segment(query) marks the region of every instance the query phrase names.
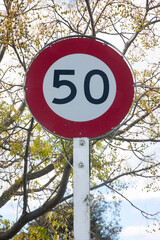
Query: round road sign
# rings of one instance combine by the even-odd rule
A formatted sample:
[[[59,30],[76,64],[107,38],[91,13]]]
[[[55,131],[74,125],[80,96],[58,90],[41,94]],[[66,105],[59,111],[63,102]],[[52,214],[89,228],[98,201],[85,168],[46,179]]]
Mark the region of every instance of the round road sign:
[[[130,68],[122,55],[101,40],[84,37],[72,37],[53,42],[39,52],[34,58],[28,69],[25,78],[25,97],[28,107],[35,118],[45,129],[54,134],[66,138],[87,137],[92,139],[104,135],[121,123],[121,122],[127,114],[132,104],[134,94],[133,77]]]

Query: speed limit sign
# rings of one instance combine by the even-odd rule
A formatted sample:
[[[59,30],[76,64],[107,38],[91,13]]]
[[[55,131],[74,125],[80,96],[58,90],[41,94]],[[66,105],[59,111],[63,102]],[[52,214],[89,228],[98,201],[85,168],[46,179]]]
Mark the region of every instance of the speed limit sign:
[[[24,86],[26,102],[31,112],[37,121],[46,129],[53,134],[66,138],[87,137],[92,139],[104,135],[119,124],[120,124],[128,112],[132,104],[134,93],[133,78],[132,73],[125,59],[114,49],[110,46],[106,44],[101,40],[87,37],[69,37],[53,42],[39,52],[34,58],[28,69],[25,78],[25,86]]]

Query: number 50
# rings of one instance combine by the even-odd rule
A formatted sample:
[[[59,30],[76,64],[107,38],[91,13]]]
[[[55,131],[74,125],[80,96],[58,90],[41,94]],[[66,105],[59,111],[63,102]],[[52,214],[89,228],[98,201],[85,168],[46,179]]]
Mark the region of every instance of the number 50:
[[[108,78],[105,72],[102,71],[97,69],[95,69],[88,72],[84,80],[84,93],[86,98],[90,103],[95,104],[100,104],[104,102],[108,97],[109,91],[109,83]],[[52,102],[52,103],[57,104],[65,104],[71,101],[76,97],[77,91],[76,87],[71,81],[67,80],[60,80],[60,75],[75,75],[75,70],[54,70],[53,87],[58,88],[62,87],[60,86],[65,86],[69,87],[71,92],[70,93],[67,97],[63,98],[54,98]],[[101,97],[97,99],[93,98],[90,91],[90,85],[91,79],[94,75],[98,75],[102,78],[103,82],[103,92]]]

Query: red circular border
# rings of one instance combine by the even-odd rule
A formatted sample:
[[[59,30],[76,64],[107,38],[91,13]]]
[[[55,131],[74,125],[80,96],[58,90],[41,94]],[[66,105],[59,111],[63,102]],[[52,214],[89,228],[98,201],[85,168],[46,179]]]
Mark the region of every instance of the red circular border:
[[[25,96],[28,107],[35,118],[43,127],[53,134],[66,138],[73,139],[71,138],[82,137],[95,138],[105,134],[117,126],[124,118],[127,114],[132,104],[134,95],[133,77],[129,67],[121,55],[111,47],[97,40],[88,38],[69,38],[53,43],[43,50],[35,57],[26,74],[24,91],[25,89]],[[44,77],[51,65],[59,59],[70,54],[78,54],[76,53],[87,54],[93,56],[103,61],[111,70],[115,78],[117,87],[115,99],[110,108],[102,115],[96,119],[84,122],[76,122],[64,119],[53,112],[47,104],[43,94],[43,83]]]

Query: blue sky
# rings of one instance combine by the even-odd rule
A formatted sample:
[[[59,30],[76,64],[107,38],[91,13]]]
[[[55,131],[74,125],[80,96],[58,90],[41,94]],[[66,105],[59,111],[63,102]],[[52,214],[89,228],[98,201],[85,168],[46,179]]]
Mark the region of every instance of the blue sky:
[[[119,240],[160,240],[160,230],[157,230],[158,228],[160,229],[160,225],[154,226],[152,221],[147,219],[142,216],[141,212],[136,209],[128,202],[124,199],[117,196],[121,201],[121,210],[120,214],[122,229]],[[150,191],[148,192],[141,189],[148,183],[151,181],[148,179],[140,178],[135,180],[135,178],[125,177],[123,180],[126,182],[130,182],[130,187],[126,190],[122,190],[122,194],[137,207],[146,212],[151,213],[155,213],[160,211],[160,191]],[[16,206],[13,201],[11,201],[2,208],[0,212],[0,215],[2,215],[7,219],[16,220],[17,216],[16,214],[17,210]],[[113,201],[112,195],[114,194],[110,194],[106,188],[102,188],[101,191],[105,196],[106,201]],[[160,155],[160,149],[159,144],[151,148],[152,152],[156,152],[158,159]],[[136,159],[130,159],[130,164],[135,163]],[[160,187],[160,183],[154,181],[157,187]],[[154,227],[157,231],[155,232],[151,231]],[[151,232],[152,233],[148,233],[147,230]],[[159,218],[160,220],[160,213]]]
[[[140,212],[139,212],[128,203],[124,202],[122,202],[121,215],[121,222],[123,227],[122,231],[120,235],[120,239],[118,240],[159,240],[160,238],[160,231],[156,229],[159,227],[157,226],[153,226],[152,221],[145,219]],[[143,199],[144,200],[138,200],[134,201],[134,204],[139,206],[142,209],[149,212],[157,212],[160,208],[160,195],[159,193],[159,198],[151,198],[147,200]],[[148,234],[147,230],[152,232]],[[153,227],[156,231],[152,231]],[[150,227],[147,226],[150,225]]]
[[[127,202],[126,201],[122,201],[121,206],[121,210],[120,214],[121,220],[121,224],[123,228],[121,233],[120,236],[119,240],[159,240],[160,238],[160,229],[155,232],[152,231],[152,233],[147,233],[147,230],[152,230],[154,226],[153,226],[151,221],[144,218],[140,212],[133,207]],[[131,199],[134,204],[140,208],[145,211],[152,212],[157,212],[160,208],[160,192],[159,192],[155,194],[149,193],[148,196],[148,200],[147,197],[143,198],[139,191],[137,191],[136,197],[133,191],[133,195],[134,194],[132,199]],[[12,202],[2,209],[0,213],[10,220],[15,220],[16,218],[16,208],[14,205],[14,201],[12,204]],[[150,225],[149,229],[148,225]],[[157,228],[159,227],[154,227]]]
[[[130,183],[130,187],[126,190],[122,189],[120,193],[131,202],[135,206],[145,212],[152,214],[159,212],[158,218],[159,222],[155,222],[144,217],[141,212],[134,207],[126,200],[120,196],[116,195],[117,199],[121,200],[121,209],[120,214],[122,230],[119,240],[160,240],[160,195],[160,191],[156,191],[150,190],[151,191],[144,190],[145,185],[151,183],[150,179],[143,178],[139,178],[125,177],[122,181]],[[160,154],[159,148],[159,144],[151,148],[152,152],[156,152],[157,158],[159,158]],[[112,194],[107,193],[102,191],[105,196],[106,201],[112,201]],[[160,187],[160,184],[155,178],[153,187]],[[135,163],[137,159],[130,159],[130,164]],[[154,233],[153,229],[157,230]]]
[[[160,223],[145,218],[140,211],[135,208],[128,202],[124,199],[122,199],[121,208],[121,223],[123,228],[119,240],[160,240]],[[150,182],[150,180],[147,180],[142,178],[137,181],[137,187],[133,186],[127,190],[123,191],[123,195],[137,207],[143,211],[149,213],[153,214],[159,212],[160,212],[160,191],[155,191],[154,193],[151,189],[149,192],[142,190],[143,187],[146,183],[146,181]],[[160,213],[158,217],[160,221]],[[157,230],[154,233],[153,229]],[[156,223],[156,225],[153,224]]]
[[[143,216],[141,212],[134,207],[127,201],[121,197],[117,197],[117,199],[121,200],[120,222],[121,226],[122,226],[122,230],[119,236],[119,240],[160,240],[160,222],[154,222],[151,220],[147,219]],[[128,200],[138,208],[145,212],[153,214],[158,212],[159,210],[160,212],[160,192],[153,192],[151,191],[147,193],[147,192],[142,191],[141,186],[141,182],[139,182],[138,186],[135,190],[135,188],[130,188],[122,193]],[[105,191],[106,190],[102,191],[105,195],[105,199],[108,201],[112,201],[112,194],[108,193],[104,193]],[[154,233],[153,229],[157,230]],[[159,215],[159,220],[160,218],[160,213]],[[156,225],[153,224],[156,223]]]
[[[122,231],[121,231],[119,240],[160,240],[160,231],[157,229],[159,228],[158,223],[154,227],[154,222],[142,216],[141,212],[139,211],[126,201],[121,199],[122,200],[121,204],[121,208],[120,215],[121,221],[120,223],[122,227]],[[125,194],[127,193],[127,191],[123,193],[135,206],[148,213],[155,213],[160,210],[160,192],[155,193],[149,192],[147,198],[147,194],[143,194],[143,192],[139,189],[133,191],[133,195],[130,194],[132,190],[128,189],[129,194]],[[137,190],[137,194],[136,195],[134,194]],[[156,231],[155,233],[153,230],[154,228]],[[106,199],[108,198],[106,195]],[[159,217],[160,219],[160,214]]]
[[[143,217],[141,213],[124,200],[122,200],[121,209],[121,223],[123,228],[119,240],[160,240],[160,230],[151,233],[147,233],[147,230],[152,230],[154,226],[152,225],[151,221],[148,220]],[[160,211],[160,192],[152,192],[146,193],[142,192],[141,187],[141,182],[139,185],[140,187],[136,189],[129,189],[125,192],[124,193],[134,204],[143,210],[147,212],[148,212],[152,211],[153,213],[159,211]],[[12,202],[0,210],[0,214],[11,220],[15,220],[16,218],[16,213],[17,209]],[[120,40],[117,45],[117,39],[114,45],[117,46],[121,51]],[[108,40],[111,42],[111,35]],[[157,230],[158,226],[156,226]],[[150,225],[150,227],[147,226]],[[159,58],[159,53],[158,56]]]

